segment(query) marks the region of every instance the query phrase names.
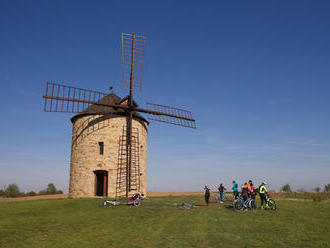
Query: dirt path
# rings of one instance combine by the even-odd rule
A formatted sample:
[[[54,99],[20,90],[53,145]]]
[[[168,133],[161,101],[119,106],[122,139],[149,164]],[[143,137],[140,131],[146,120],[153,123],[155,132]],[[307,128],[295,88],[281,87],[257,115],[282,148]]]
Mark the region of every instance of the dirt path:
[[[0,198],[0,202],[20,201],[31,200],[51,199],[56,199],[67,198],[68,196],[68,194],[57,194],[53,195],[46,195],[30,196],[26,197],[10,198]]]
[[[201,196],[204,194],[201,192],[147,192],[147,196],[151,197],[155,197],[170,196]]]
[[[68,196],[68,194],[57,194],[55,195],[46,195],[30,196],[26,197],[10,198],[0,198],[0,202],[23,201],[28,200],[32,200],[51,199],[60,199],[67,198]],[[200,192],[148,192],[148,196],[153,197],[172,196],[186,196],[190,195],[195,196],[202,196],[202,193]]]

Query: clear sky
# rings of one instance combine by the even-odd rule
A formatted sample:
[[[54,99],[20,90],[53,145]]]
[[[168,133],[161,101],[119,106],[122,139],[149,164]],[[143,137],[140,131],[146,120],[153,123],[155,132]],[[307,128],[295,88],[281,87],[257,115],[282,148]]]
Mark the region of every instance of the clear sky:
[[[15,182],[24,191],[34,190],[38,191],[51,182],[64,191],[68,191],[71,137],[71,114],[55,113],[44,113],[42,97],[46,81],[51,80],[83,88],[106,91],[111,84],[118,95],[125,96],[126,92],[121,89],[121,49],[120,38],[121,32],[135,32],[144,34],[147,38],[143,84],[143,92],[138,94],[136,99],[142,108],[147,101],[191,110],[197,121],[198,129],[194,130],[152,121],[149,131],[147,185],[148,191],[199,191],[205,183],[214,186],[222,181],[228,186],[234,178],[240,183],[252,179],[257,183],[265,180],[274,190],[289,182],[294,189],[310,189],[330,182],[330,80],[330,1],[283,0],[191,1],[79,1],[58,0],[50,1],[0,0],[0,109],[1,113],[0,132],[0,187]]]

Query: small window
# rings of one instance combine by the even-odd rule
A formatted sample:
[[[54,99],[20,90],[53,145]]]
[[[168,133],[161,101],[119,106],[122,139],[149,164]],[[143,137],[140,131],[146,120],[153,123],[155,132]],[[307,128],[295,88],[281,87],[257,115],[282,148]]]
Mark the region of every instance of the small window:
[[[102,155],[104,154],[104,142],[98,142],[99,146],[99,154]]]

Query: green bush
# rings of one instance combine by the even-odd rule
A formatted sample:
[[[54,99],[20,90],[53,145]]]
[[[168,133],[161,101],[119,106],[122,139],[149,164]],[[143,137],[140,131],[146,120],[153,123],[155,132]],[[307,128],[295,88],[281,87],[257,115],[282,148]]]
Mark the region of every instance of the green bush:
[[[286,192],[291,192],[291,188],[289,184],[284,184],[286,185],[282,186],[281,191]]]
[[[29,191],[31,192],[26,193],[26,196],[36,196],[37,194],[33,191]]]
[[[322,197],[321,194],[316,194],[312,195],[312,198],[314,202],[321,202],[322,201]]]
[[[57,190],[54,184],[53,183],[49,183],[51,184],[48,184],[48,186],[46,190],[47,194],[55,194]]]
[[[57,190],[54,184],[53,183],[49,183],[47,187],[47,189],[39,191],[38,195],[39,194],[40,195],[44,195],[59,194],[63,194],[63,191],[61,190]]]
[[[19,192],[18,197],[23,197],[27,195],[23,192]]]
[[[47,191],[46,190],[43,190],[39,191],[38,195],[47,195]]]
[[[15,184],[10,184],[6,187],[5,192],[6,196],[9,197],[16,197],[20,196],[20,192],[19,187]]]
[[[4,190],[0,190],[0,197],[5,197],[6,195]]]

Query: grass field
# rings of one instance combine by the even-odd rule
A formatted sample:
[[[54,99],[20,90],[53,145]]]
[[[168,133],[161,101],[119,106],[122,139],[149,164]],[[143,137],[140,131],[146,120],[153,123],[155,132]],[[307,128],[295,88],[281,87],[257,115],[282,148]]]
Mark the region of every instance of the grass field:
[[[124,206],[103,208],[98,206],[102,199],[58,199],[11,202],[0,202],[0,247],[64,247],[99,247],[198,247],[330,247],[330,202],[322,202],[277,200],[278,211],[251,211],[235,212],[230,207],[230,202],[221,205],[214,203],[208,207],[204,206],[203,198],[199,196],[173,196],[171,197],[151,197],[143,202],[140,207],[134,207]],[[179,210],[175,205],[183,202],[192,203],[199,206],[192,210]]]

